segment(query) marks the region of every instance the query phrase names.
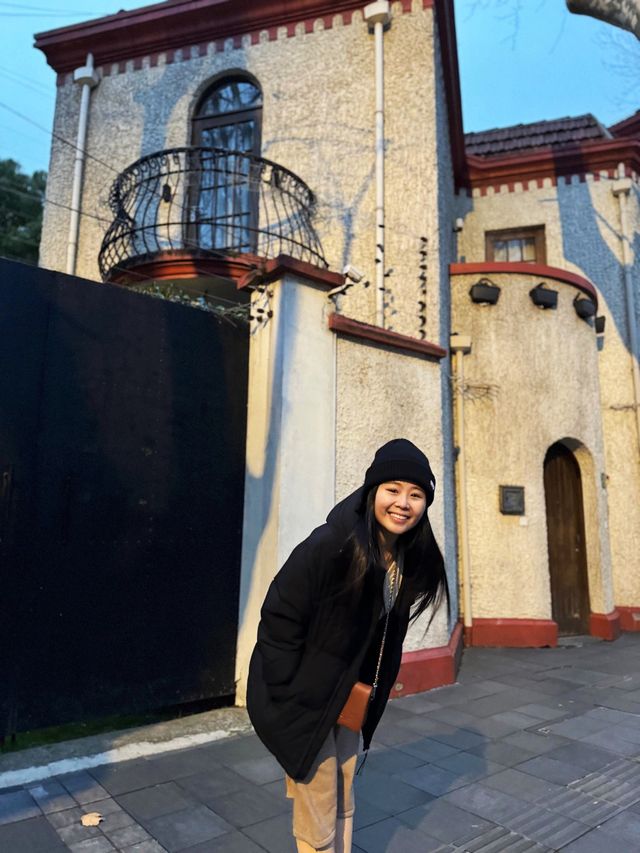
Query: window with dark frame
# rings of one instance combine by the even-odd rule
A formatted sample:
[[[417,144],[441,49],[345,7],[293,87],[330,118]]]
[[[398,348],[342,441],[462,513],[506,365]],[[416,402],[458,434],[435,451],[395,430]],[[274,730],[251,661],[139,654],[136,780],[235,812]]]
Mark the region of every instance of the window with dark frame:
[[[251,157],[259,157],[261,152],[262,98],[260,87],[247,77],[236,75],[217,80],[200,98],[192,119],[192,144],[203,149],[217,149],[211,152],[201,151],[191,191],[194,233],[192,237],[201,248],[247,252],[255,251],[258,225],[258,190],[259,177],[254,174],[259,165]]]
[[[496,230],[485,232],[485,256],[487,261],[494,262],[517,262],[546,263],[545,234],[544,226],[533,226],[525,228]]]

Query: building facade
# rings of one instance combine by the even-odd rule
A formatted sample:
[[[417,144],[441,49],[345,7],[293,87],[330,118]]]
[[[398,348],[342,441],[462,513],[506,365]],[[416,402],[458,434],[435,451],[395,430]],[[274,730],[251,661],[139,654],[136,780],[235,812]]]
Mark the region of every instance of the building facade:
[[[589,117],[558,127],[554,122],[463,137],[452,3],[448,0],[416,0],[372,5],[304,0],[289,3],[170,0],[149,7],[38,35],[35,41],[59,76],[47,198],[67,206],[46,206],[40,264],[75,273],[131,286],[142,280],[177,282],[232,302],[252,299],[247,454],[236,694],[241,702],[261,604],[267,585],[294,545],[322,520],[335,502],[358,486],[375,447],[402,434],[426,449],[439,484],[431,520],[444,553],[451,590],[451,611],[412,626],[396,691],[402,694],[452,680],[464,622],[467,643],[553,646],[559,633],[591,632],[609,639],[639,626],[640,473],[637,342],[638,122],[634,119],[608,130]],[[384,229],[381,220],[375,116],[384,103]],[[376,39],[383,43],[384,69],[376,80]],[[388,21],[375,35],[374,16],[388,5]],[[556,292],[557,307],[541,307],[550,290]],[[82,211],[75,235],[72,199]]]

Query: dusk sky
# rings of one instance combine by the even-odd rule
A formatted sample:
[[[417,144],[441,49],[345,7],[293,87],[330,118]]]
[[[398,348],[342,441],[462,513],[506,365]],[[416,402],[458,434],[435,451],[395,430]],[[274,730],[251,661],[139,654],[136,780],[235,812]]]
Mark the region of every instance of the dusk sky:
[[[465,131],[470,131],[591,112],[607,126],[633,113],[640,106],[637,93],[640,89],[640,44],[633,36],[592,19],[568,13],[564,0],[455,0]],[[41,53],[33,48],[33,33],[116,12],[123,7],[130,9],[150,4],[133,0],[97,0],[94,11],[89,0],[33,0],[33,5],[15,2],[0,4],[2,55],[0,65],[0,158],[14,158],[26,172],[47,168],[55,95],[55,76]],[[41,127],[36,127],[6,108],[22,114]]]

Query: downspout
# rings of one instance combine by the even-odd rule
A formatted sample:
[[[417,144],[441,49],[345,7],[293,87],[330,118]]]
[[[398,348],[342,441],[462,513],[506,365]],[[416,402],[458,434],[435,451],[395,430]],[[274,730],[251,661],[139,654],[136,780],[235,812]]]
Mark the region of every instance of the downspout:
[[[621,232],[620,236],[622,252],[625,295],[633,387],[634,406],[638,446],[640,450],[640,370],[638,362],[639,353],[636,323],[635,302],[631,272],[632,265],[631,248],[631,236],[629,226],[628,205],[632,184],[631,178],[625,177],[625,167],[623,162],[618,165],[618,179],[613,182],[613,193],[618,199],[619,204]]]
[[[471,352],[471,337],[452,333],[450,340],[450,347],[454,360],[455,394],[456,402],[455,433],[456,458],[457,500],[459,524],[459,549],[464,635],[464,643],[467,647],[472,644],[472,604],[470,572],[470,553],[468,527],[465,436],[464,427],[464,355]]]
[[[86,154],[85,150],[91,91],[99,82],[97,74],[93,66],[93,55],[88,52],[86,65],[74,71],[74,82],[81,85],[80,109],[73,175],[71,206],[67,252],[66,273],[75,275],[79,231],[83,173]]]
[[[378,0],[364,7],[364,19],[368,25],[373,27],[375,47],[375,143],[376,161],[375,165],[376,177],[376,324],[382,328],[385,324],[384,310],[385,234],[384,167],[385,148],[384,131],[384,29],[390,19],[390,3],[386,0]]]

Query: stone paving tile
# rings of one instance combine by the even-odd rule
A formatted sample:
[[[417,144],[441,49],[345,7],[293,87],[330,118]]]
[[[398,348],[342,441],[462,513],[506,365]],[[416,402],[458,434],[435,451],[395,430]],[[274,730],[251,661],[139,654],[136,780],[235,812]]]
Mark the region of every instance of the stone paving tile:
[[[220,817],[205,806],[199,805],[195,807],[163,815],[144,822],[144,826],[157,841],[170,853],[213,839],[230,831],[230,827]]]
[[[428,737],[414,739],[409,743],[397,745],[397,750],[427,761],[434,761],[438,758],[454,754],[459,751],[458,748],[441,742]],[[484,748],[485,743],[475,748],[480,749]]]
[[[363,799],[358,797],[357,805],[354,816],[354,830],[369,826],[387,818],[389,814]]]
[[[469,782],[456,773],[444,769],[435,765],[423,765],[423,766],[402,772],[395,777],[414,787],[434,796],[438,796],[463,786]]]
[[[278,797],[258,787],[251,789],[244,789],[209,800],[208,804],[214,812],[235,827],[242,828],[289,811],[290,807],[285,797],[281,795]]]
[[[534,805],[520,815],[508,817],[504,822],[507,827],[530,839],[556,850],[573,841],[588,832],[592,828],[584,823],[577,822]]]
[[[296,853],[296,845],[293,838],[291,820],[289,816],[281,815],[246,827],[243,833],[259,844],[261,848],[269,853]]]
[[[210,752],[201,751],[197,747],[184,750],[177,750],[156,756],[144,757],[143,762],[152,771],[156,770],[157,781],[165,781],[191,775],[197,772],[207,772],[220,765],[212,757]]]
[[[284,780],[284,771],[273,756],[268,756],[234,762],[233,767],[235,773],[255,784],[261,785],[278,780]]]
[[[615,847],[612,847],[615,843],[614,839],[598,829],[594,829],[570,843],[562,848],[562,853],[607,853],[607,851],[615,851]]]
[[[563,815],[579,822],[595,827],[612,817],[620,811],[620,807],[612,803],[603,800],[599,800],[575,790],[565,788],[537,800],[538,806]]]
[[[57,781],[63,785],[64,787],[79,804],[91,803],[109,797],[109,792],[97,782],[95,778],[86,771],[77,771],[77,772],[61,775],[56,777]]]
[[[258,845],[246,836],[239,832],[231,832],[217,838],[208,840],[204,842],[188,847],[186,853],[264,853],[265,848]],[[280,850],[285,850],[288,848],[284,847]]]
[[[466,783],[489,777],[494,774],[504,770],[504,766],[494,762],[488,761],[485,757],[476,755],[466,752],[460,752],[453,755],[437,760],[434,764],[454,774]]]
[[[581,739],[581,742],[585,744],[592,744],[597,747],[601,747],[606,750],[631,758],[640,757],[640,744],[632,742],[626,739],[613,729],[607,729],[609,730],[597,732]]]
[[[404,721],[399,725],[382,720],[375,732],[375,742],[387,746],[397,746],[411,742],[422,734],[429,735],[442,724],[423,716],[415,716],[413,719]]]
[[[389,818],[373,826],[354,832],[354,842],[360,848],[370,853],[450,853],[454,853],[455,848],[438,840],[411,829],[396,818]]]
[[[43,813],[47,813],[69,809],[75,806],[76,802],[62,785],[56,779],[48,779],[26,787],[29,793],[37,803]]]
[[[586,772],[598,770],[600,768],[615,761],[618,756],[614,753],[588,744],[583,741],[574,741],[547,753],[548,757],[556,760],[563,761],[583,768]]]
[[[506,767],[514,766],[534,757],[533,753],[515,746],[498,741],[480,745],[469,750],[469,754],[474,754]]]
[[[600,825],[599,829],[606,835],[616,838],[629,845],[629,850],[637,850],[640,846],[640,815],[629,810],[625,810]]]
[[[135,822],[133,817],[126,811],[113,799],[106,799],[93,804],[84,805],[81,809],[83,813],[93,812],[97,812],[102,815],[103,819],[99,827],[108,834],[110,831],[118,829],[131,824]]]
[[[473,783],[445,795],[443,800],[497,824],[503,823],[508,818],[522,813],[527,804],[521,800],[499,791],[493,789],[481,783]]]
[[[102,766],[91,769],[91,774],[107,792],[105,796],[122,794],[145,788],[150,785],[155,785],[173,780],[171,764],[164,764],[160,762],[153,762],[143,759],[138,759],[115,764]]]
[[[152,839],[148,832],[142,827],[135,823],[128,825],[122,826],[116,829],[106,829],[103,824],[100,825],[103,832],[117,849],[133,845],[142,841],[147,841]]]
[[[215,770],[204,773],[198,773],[191,776],[178,779],[177,784],[195,798],[205,803],[210,799],[245,789],[251,789],[251,783],[245,777],[226,767],[221,766]]]
[[[69,845],[69,850],[73,851],[73,853],[109,853],[116,849],[107,838],[101,836],[74,843]]]
[[[388,815],[392,815],[429,801],[433,797],[423,788],[419,788],[398,778],[394,778],[391,784],[388,775],[365,769],[361,776],[357,776],[355,780],[355,789],[356,803],[365,800]]]
[[[604,719],[609,724],[640,725],[640,717],[631,713],[605,707],[592,708],[586,712],[587,716]]]
[[[199,748],[203,750],[204,755],[209,754],[211,758],[217,762],[230,766],[236,761],[243,761],[271,755],[256,735],[243,735],[243,736],[223,739]]]
[[[523,800],[528,803],[534,803],[551,795],[562,793],[565,789],[556,784],[514,768],[510,768],[485,779],[484,784],[489,787],[503,792]]]
[[[152,840],[150,841],[146,841],[140,842],[122,849],[121,853],[166,853],[165,848],[160,845],[157,841]]]
[[[42,815],[41,817],[31,818],[9,823],[0,826],[0,850],[7,853],[48,853],[55,850],[67,850],[68,848],[58,836],[54,829]]]
[[[565,708],[557,704],[555,706],[535,703],[517,707],[518,711],[536,719],[543,721],[547,721],[561,718],[566,716],[567,712]]]
[[[402,752],[400,749],[388,748],[372,753],[367,759],[366,768],[391,775],[423,765],[425,761],[423,758],[415,756],[407,752]]]
[[[40,817],[42,813],[37,804],[28,791],[21,790],[7,793],[0,793],[0,825],[24,820],[29,818]]]
[[[149,787],[138,791],[120,795],[116,798],[119,805],[138,821],[145,821],[174,812],[180,811],[196,805],[193,797],[181,788],[174,781]]]
[[[428,692],[399,698],[394,700],[391,705],[397,705],[402,709],[415,714],[419,714],[426,713],[441,707],[436,698],[431,696],[431,692]]]
[[[518,770],[538,777],[549,781],[559,785],[567,785],[580,779],[585,775],[585,770],[569,763],[556,760],[545,755],[532,758],[517,765]]]
[[[504,742],[517,746],[539,755],[558,749],[571,742],[566,739],[559,736],[550,734],[546,735],[527,731],[521,731],[505,737]]]
[[[81,822],[80,818],[64,826],[55,829],[59,837],[65,844],[70,845],[88,840],[93,837],[98,837],[102,836],[101,829],[97,826],[84,826]]]
[[[444,842],[457,844],[458,840],[471,836],[475,836],[494,828],[495,824],[443,800],[438,799],[424,805],[408,810],[397,816],[399,820],[411,828],[418,830],[428,836]]]

